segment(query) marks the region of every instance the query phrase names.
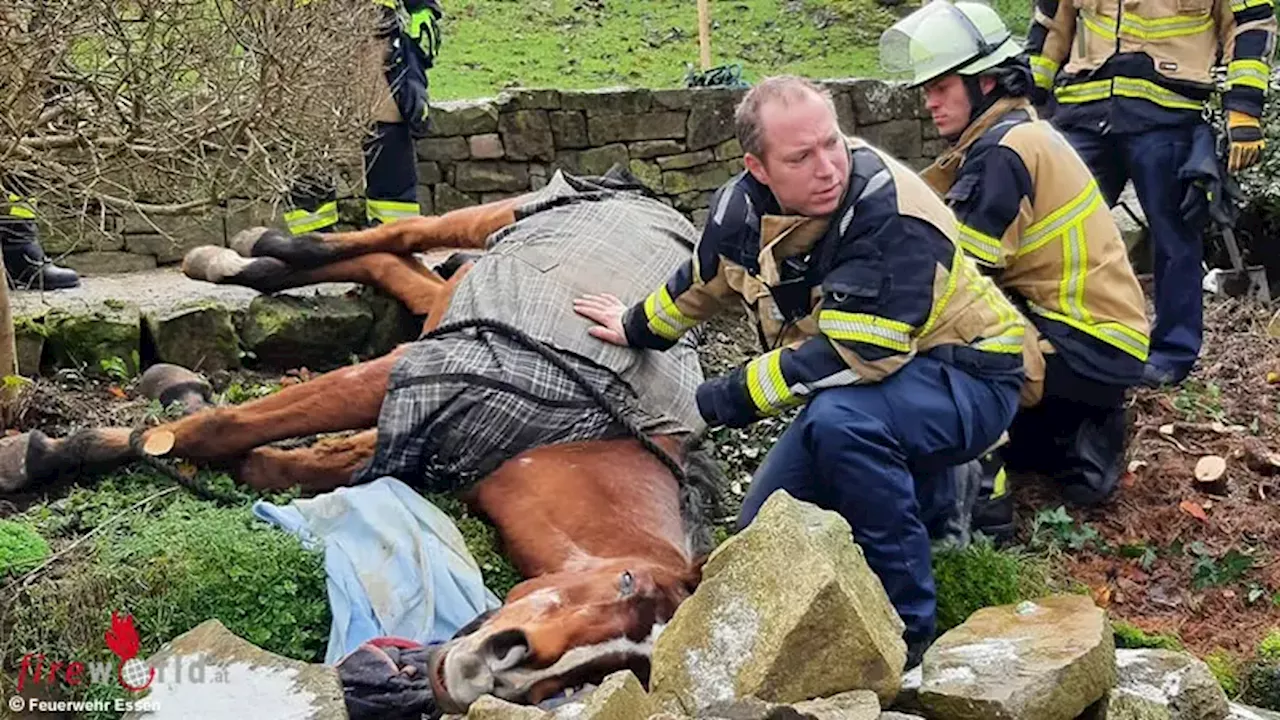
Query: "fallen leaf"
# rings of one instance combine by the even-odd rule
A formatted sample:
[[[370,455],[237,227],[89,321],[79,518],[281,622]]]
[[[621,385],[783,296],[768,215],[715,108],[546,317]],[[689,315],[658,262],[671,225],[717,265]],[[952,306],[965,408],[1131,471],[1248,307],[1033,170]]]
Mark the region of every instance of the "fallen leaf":
[[[1109,586],[1103,585],[1093,590],[1092,594],[1096,605],[1105,608],[1110,604],[1111,590]]]
[[[111,394],[117,398],[122,399],[126,398],[126,393],[122,389],[117,386],[112,385],[107,389]]]
[[[1208,518],[1201,506],[1197,503],[1189,500],[1184,500],[1179,504],[1179,508],[1184,512],[1202,521],[1207,522]]]

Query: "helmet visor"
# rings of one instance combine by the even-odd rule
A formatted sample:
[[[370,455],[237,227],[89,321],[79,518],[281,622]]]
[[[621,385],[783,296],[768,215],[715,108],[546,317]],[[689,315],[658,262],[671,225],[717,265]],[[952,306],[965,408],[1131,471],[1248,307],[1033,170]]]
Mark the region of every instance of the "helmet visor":
[[[946,0],[934,0],[897,23],[883,33],[880,40],[880,59],[882,68],[895,79],[908,81],[915,86],[964,66],[994,50],[1000,43],[1009,37],[1007,30],[992,38],[986,38],[968,15]]]

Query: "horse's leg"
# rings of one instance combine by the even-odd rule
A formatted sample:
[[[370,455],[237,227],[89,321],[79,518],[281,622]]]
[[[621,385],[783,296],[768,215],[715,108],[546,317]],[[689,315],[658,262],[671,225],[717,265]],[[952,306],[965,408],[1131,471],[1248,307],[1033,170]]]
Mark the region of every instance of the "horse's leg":
[[[213,283],[245,286],[266,293],[325,282],[352,282],[373,286],[400,300],[410,312],[416,315],[426,314],[435,304],[435,298],[445,281],[414,258],[381,252],[340,260],[313,268],[300,270],[281,260],[270,257],[246,258],[231,249],[215,246],[200,246],[189,251],[183,260],[182,271],[188,277]]]
[[[242,405],[203,409],[171,422],[165,423],[142,433],[144,448],[153,455],[166,455],[197,461],[215,462],[236,459],[255,448],[277,440],[329,432],[366,429],[375,426],[393,367],[403,351],[403,346],[378,359],[335,370]],[[130,428],[87,428],[60,440],[53,440],[38,431],[0,439],[0,491],[14,491],[34,481],[50,479],[69,473],[96,474],[135,458],[129,444]]]
[[[295,267],[316,267],[339,260],[369,253],[383,252],[401,255],[441,248],[483,248],[488,235],[515,222],[515,208],[527,199],[526,195],[450,211],[443,215],[405,218],[361,231],[333,233],[308,233],[294,237],[275,229],[255,228],[241,232],[231,243],[233,250],[246,257],[270,257],[282,260]]]
[[[274,447],[258,447],[249,452],[235,469],[235,475],[240,482],[259,490],[277,490],[295,487],[300,487],[310,492],[321,492],[351,484],[353,474],[374,455],[377,438],[377,429],[371,429],[346,437],[321,439],[309,447],[288,450]]]

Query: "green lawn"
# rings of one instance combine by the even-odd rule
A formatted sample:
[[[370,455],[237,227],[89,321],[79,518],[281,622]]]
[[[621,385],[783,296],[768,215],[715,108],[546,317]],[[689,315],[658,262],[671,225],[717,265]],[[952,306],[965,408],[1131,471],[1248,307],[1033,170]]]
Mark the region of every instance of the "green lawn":
[[[697,6],[695,0],[535,0],[529,3],[506,0],[446,0],[441,56],[430,76],[433,100],[488,97],[513,86],[574,89],[628,85],[658,88],[683,86],[687,63],[698,65]],[[879,71],[876,46],[880,32],[898,17],[872,0],[737,0],[711,0],[712,66],[739,62],[749,82],[769,74],[788,72],[819,78],[877,75]]]

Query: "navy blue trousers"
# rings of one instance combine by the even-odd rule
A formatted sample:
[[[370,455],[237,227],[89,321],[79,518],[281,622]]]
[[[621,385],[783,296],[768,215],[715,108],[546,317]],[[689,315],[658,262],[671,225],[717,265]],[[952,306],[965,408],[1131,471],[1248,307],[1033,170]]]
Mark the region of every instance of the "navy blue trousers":
[[[983,379],[930,357],[919,356],[880,383],[824,389],[815,395],[770,451],[753,479],[739,516],[738,529],[746,528],[768,496],[780,488],[799,499],[839,513],[850,523],[855,538],[906,626],[905,638],[909,646],[932,640],[936,630],[936,592],[932,572],[929,526],[944,519],[956,496],[951,469],[978,457],[1007,429],[1016,412],[1021,378]]]
[[[1154,262],[1154,301],[1156,316],[1151,336],[1149,363],[1178,382],[1190,373],[1199,354],[1202,341],[1202,281],[1203,237],[1201,231],[1187,225],[1179,208],[1189,187],[1177,174],[1190,155],[1195,125],[1156,128],[1135,134],[1103,134],[1083,129],[1069,129],[1062,132],[1092,171],[1108,204],[1114,206],[1127,180],[1131,179],[1150,228]]]

